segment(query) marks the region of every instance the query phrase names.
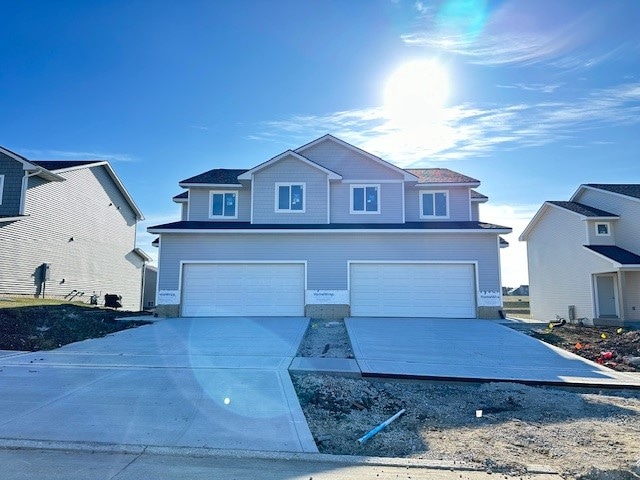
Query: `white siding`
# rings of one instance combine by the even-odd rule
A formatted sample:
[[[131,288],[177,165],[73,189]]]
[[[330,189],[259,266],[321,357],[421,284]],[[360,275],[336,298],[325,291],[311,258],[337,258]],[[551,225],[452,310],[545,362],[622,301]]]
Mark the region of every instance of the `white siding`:
[[[134,253],[136,216],[103,167],[70,171],[61,175],[67,180],[62,182],[45,182],[35,177],[30,178],[30,187],[27,192],[25,212],[29,217],[0,228],[0,293],[33,295],[40,292],[36,269],[43,263],[50,263],[51,280],[46,283],[46,295],[64,296],[75,290],[84,292],[84,296],[75,299],[87,301],[94,291],[122,295],[124,309],[139,310],[141,301],[142,275],[142,260]]]
[[[531,313],[534,319],[541,321],[555,320],[556,315],[566,318],[568,314],[568,305],[576,305],[576,317],[593,318],[595,314],[593,300],[592,273],[612,271],[612,264],[604,260],[583,248],[586,240],[585,222],[573,213],[554,207],[549,207],[527,240]]]

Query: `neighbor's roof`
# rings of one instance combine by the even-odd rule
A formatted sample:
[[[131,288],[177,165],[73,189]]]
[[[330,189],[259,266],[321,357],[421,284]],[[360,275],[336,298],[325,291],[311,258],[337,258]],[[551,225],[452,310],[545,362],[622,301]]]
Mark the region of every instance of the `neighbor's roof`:
[[[619,216],[578,202],[564,201],[547,201],[549,203],[586,217],[605,217],[618,218]]]
[[[189,193],[190,192],[186,191],[176,195],[172,198],[174,202],[183,202],[189,199]]]
[[[93,164],[101,164],[105,162],[102,160],[74,160],[68,161],[46,160],[30,160],[30,163],[40,166],[50,171],[66,170],[69,169],[83,166],[87,166]]]
[[[470,191],[470,197],[472,200],[480,202],[484,202],[488,200],[488,197],[472,189]]]
[[[480,184],[479,180],[467,176],[453,171],[446,168],[426,168],[422,169],[407,169],[406,171],[419,178],[418,184],[441,183],[453,184],[462,183]]]
[[[604,184],[588,183],[590,184],[585,184],[585,186],[623,195],[640,199],[640,184]]]
[[[233,231],[242,230],[246,231],[285,230],[331,231],[340,230],[374,230],[395,231],[416,230],[435,231],[439,230],[454,231],[479,231],[495,231],[495,233],[511,233],[511,228],[483,222],[458,222],[454,221],[422,222],[407,222],[402,224],[388,223],[358,223],[304,224],[253,224],[249,222],[222,222],[200,221],[180,221],[149,227],[148,231],[152,233],[159,233],[163,231],[191,231],[222,230]]]
[[[237,185],[240,183],[237,177],[242,174],[248,171],[247,169],[221,169],[213,169],[195,176],[186,179],[179,182],[180,185],[187,184],[204,184]]]
[[[634,253],[617,246],[607,245],[585,245],[586,248],[611,260],[622,265],[640,265],[640,256]]]

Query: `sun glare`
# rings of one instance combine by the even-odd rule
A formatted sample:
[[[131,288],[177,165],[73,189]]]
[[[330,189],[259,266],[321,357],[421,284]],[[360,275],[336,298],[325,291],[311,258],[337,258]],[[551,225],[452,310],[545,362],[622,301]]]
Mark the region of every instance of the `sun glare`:
[[[384,100],[385,110],[389,119],[398,124],[412,127],[437,122],[441,116],[449,93],[449,79],[445,68],[434,60],[417,60],[402,65],[393,73],[386,85],[384,93]]]

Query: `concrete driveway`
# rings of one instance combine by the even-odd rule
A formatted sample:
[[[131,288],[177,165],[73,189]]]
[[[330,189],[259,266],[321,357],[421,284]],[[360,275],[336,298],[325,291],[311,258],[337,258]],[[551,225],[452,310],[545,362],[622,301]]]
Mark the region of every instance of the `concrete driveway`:
[[[75,442],[103,442],[116,444],[214,448],[300,452],[318,452],[299,404],[287,370],[307,327],[308,318],[247,318],[164,319],[151,325],[116,333],[101,339],[87,340],[52,351],[18,354],[7,353],[0,357],[0,429],[2,438]]]
[[[350,318],[345,321],[357,362],[364,376],[395,376],[413,378],[480,381],[492,380],[555,385],[569,385],[640,388],[640,378],[634,375],[617,372],[535,339],[491,320],[463,319],[375,318]]]

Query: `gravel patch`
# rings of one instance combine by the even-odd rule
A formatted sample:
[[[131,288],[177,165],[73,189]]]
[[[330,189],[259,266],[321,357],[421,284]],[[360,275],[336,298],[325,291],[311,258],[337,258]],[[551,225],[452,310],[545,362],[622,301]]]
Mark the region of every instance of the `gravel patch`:
[[[307,331],[296,356],[303,357],[347,358],[354,358],[353,352],[344,321],[342,320],[329,320],[311,319]]]

